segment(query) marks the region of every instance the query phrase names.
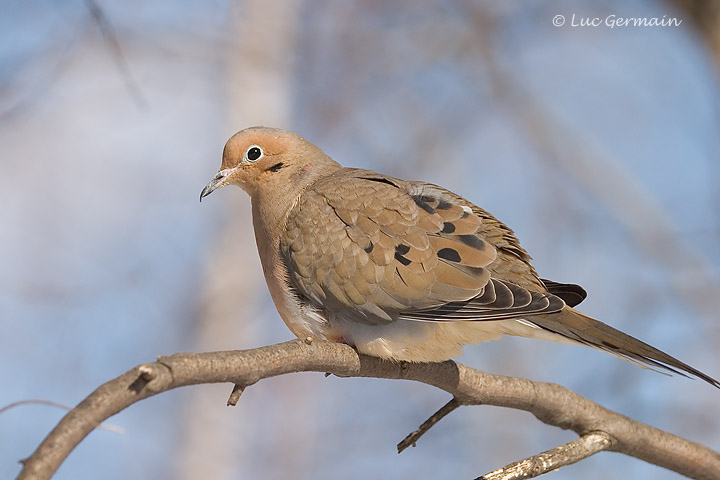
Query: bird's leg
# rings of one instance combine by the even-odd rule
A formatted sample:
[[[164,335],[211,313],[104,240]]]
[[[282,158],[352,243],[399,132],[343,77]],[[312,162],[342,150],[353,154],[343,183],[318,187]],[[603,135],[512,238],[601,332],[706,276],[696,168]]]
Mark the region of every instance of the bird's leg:
[[[460,401],[454,397],[430,417],[415,431],[410,434],[397,445],[398,453],[400,453],[410,446],[414,447],[418,439],[428,431],[433,426],[448,414],[462,405]]]

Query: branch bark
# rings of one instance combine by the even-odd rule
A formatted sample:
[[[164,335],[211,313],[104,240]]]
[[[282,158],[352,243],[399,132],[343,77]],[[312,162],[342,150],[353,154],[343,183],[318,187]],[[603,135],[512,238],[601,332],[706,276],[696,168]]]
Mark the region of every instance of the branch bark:
[[[595,432],[582,436],[576,440],[541,453],[521,461],[513,463],[476,479],[477,480],[522,480],[536,477],[540,475],[577,462],[601,451],[607,450],[612,444],[612,440],[605,432]]]
[[[18,479],[49,479],[65,458],[86,436],[104,420],[142,399],[179,387],[205,383],[231,383],[244,388],[266,378],[296,372],[327,372],[340,376],[414,380],[445,390],[465,406],[485,404],[525,410],[533,414],[544,423],[573,431],[582,436],[601,432],[607,435],[609,450],[626,454],[695,479],[709,480],[720,477],[720,455],[708,448],[646,425],[609,410],[559,385],[484,373],[452,361],[433,364],[417,364],[395,363],[359,354],[349,346],[327,342],[294,340],[289,342],[251,350],[172,355],[158,358],[157,362],[140,365],[101,386],[64,417],[26,461]]]

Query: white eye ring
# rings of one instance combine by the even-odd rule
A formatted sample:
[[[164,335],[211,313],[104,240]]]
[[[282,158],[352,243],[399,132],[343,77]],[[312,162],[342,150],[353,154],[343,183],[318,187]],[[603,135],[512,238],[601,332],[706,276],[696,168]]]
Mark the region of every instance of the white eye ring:
[[[246,151],[243,159],[243,163],[253,163],[259,160],[264,154],[261,148],[257,145],[251,145]]]

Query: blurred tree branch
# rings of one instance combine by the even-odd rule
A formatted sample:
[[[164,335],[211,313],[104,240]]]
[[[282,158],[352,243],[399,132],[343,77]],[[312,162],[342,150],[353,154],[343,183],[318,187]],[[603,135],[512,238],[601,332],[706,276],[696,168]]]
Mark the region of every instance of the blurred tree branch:
[[[581,439],[489,474],[485,478],[528,478],[578,460],[605,449],[626,454],[695,479],[711,479],[720,476],[720,454],[705,447],[641,423],[607,409],[559,385],[484,373],[452,361],[433,364],[395,363],[359,354],[347,345],[307,340],[297,340],[251,350],[172,355],[158,358],[157,362],[140,365],[101,386],[64,417],[26,461],[18,479],[49,479],[71,451],[101,422],[138,401],[178,387],[206,383],[233,383],[245,388],[265,378],[296,372],[327,372],[343,377],[364,377],[413,380],[437,387],[450,393],[462,405],[493,405],[528,411],[544,423],[577,432]],[[525,473],[502,476],[497,472],[508,471],[512,468]]]
[[[720,2],[701,0],[670,0],[670,4],[674,6],[690,17],[691,21],[696,25],[698,31],[705,41],[707,45],[712,51],[717,67],[720,67]]]
[[[289,125],[294,87],[294,52],[301,10],[300,5],[288,0],[245,0],[233,3],[228,7],[225,42],[221,48],[223,68],[221,83],[224,124],[220,138],[250,125]],[[192,330],[189,335],[194,350],[203,351],[237,347],[230,339],[242,339],[245,345],[263,344],[256,340],[267,326],[262,322],[242,321],[245,317],[249,319],[265,300],[267,292],[258,257],[237,253],[256,250],[254,237],[248,234],[248,227],[251,223],[250,206],[243,194],[229,196],[207,252],[201,280],[197,290],[197,308],[192,317]],[[174,467],[174,480],[191,480],[202,478],[217,480],[232,480],[237,477],[234,473],[247,457],[253,456],[255,440],[228,427],[223,409],[207,409],[215,398],[213,389],[194,389],[191,394],[184,397],[183,412],[203,411],[205,415],[183,414],[176,419],[181,430],[178,460]],[[315,420],[303,409],[315,403],[308,395],[306,403],[297,402],[294,408],[300,413],[291,425],[284,425],[283,445],[275,445],[286,453],[274,476],[291,478],[296,471],[306,469],[315,440],[306,433]],[[291,381],[279,386],[275,396],[293,395],[294,387]],[[222,458],[224,461],[200,462],[196,458]],[[276,425],[267,423],[256,428],[274,429]]]
[[[149,105],[136,81],[134,80],[121,46],[114,29],[104,12],[96,0],[85,0],[86,5],[93,20],[97,25],[115,60],[118,68],[123,78],[128,91],[139,107],[144,108]]]

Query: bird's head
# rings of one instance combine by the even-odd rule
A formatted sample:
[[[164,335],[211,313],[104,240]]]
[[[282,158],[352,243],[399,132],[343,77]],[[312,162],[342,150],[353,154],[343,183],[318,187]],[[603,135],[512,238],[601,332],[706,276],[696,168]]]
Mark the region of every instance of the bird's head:
[[[242,187],[251,197],[292,193],[296,190],[301,190],[318,178],[328,174],[341,167],[317,147],[296,134],[278,129],[262,127],[251,127],[235,134],[226,143],[223,154],[221,169],[202,191],[200,196],[201,200],[215,190],[226,185],[236,185]]]

